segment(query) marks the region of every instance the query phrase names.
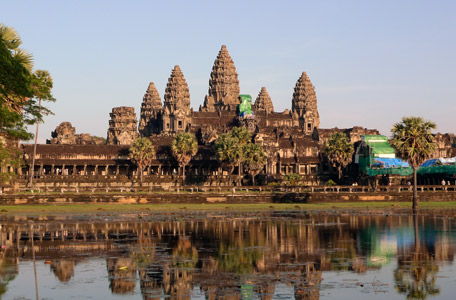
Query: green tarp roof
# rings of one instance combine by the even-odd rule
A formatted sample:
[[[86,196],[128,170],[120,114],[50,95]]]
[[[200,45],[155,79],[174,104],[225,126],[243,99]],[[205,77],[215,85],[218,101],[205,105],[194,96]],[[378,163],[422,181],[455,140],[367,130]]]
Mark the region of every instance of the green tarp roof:
[[[364,135],[363,138],[364,142],[372,149],[372,154],[394,154],[395,150],[388,144],[388,139],[386,136],[380,135]]]

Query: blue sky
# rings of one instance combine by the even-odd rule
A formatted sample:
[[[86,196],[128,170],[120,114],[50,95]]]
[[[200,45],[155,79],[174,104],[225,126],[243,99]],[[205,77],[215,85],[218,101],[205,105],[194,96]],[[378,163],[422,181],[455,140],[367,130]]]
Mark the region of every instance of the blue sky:
[[[154,82],[162,99],[168,78],[174,65],[180,65],[189,86],[192,106],[196,111],[207,93],[210,70],[222,44],[227,46],[239,74],[241,93],[257,96],[262,86],[266,87],[278,112],[290,107],[294,85],[302,72],[306,71],[316,88],[322,128],[361,126],[380,129],[381,133],[389,135],[390,128],[404,116],[421,116],[437,123],[439,132],[455,132],[456,98],[456,1],[214,1],[83,1],[18,1],[1,1],[0,22],[17,29],[23,40],[23,47],[34,55],[36,68],[49,70],[54,80],[54,94],[58,101],[50,106],[56,115],[47,118],[40,129],[40,142],[50,137],[50,133],[60,122],[70,121],[79,133],[88,133],[106,137],[110,110],[116,106],[134,106],[138,117],[142,98],[150,81]]]

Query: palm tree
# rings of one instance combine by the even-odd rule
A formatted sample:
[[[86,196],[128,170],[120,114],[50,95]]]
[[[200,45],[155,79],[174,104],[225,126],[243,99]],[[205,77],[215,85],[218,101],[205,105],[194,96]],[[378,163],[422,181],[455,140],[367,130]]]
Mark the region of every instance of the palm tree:
[[[30,53],[25,50],[20,48],[22,41],[19,35],[16,30],[12,27],[7,26],[1,23],[0,24],[0,39],[2,39],[7,49],[11,51],[16,61],[17,61],[28,70],[31,71],[33,67],[33,57]]]
[[[263,149],[261,145],[252,143],[249,143],[245,145],[243,150],[244,154],[244,165],[248,172],[252,177],[252,184],[255,185],[255,176],[260,173],[264,166],[266,162],[266,157],[264,153]]]
[[[39,130],[39,124],[42,119],[43,115],[47,115],[52,112],[48,109],[42,107],[42,100],[49,101],[55,101],[55,100],[51,93],[51,90],[53,86],[53,81],[48,71],[42,70],[38,70],[34,72],[32,82],[32,87],[34,95],[34,98],[38,98],[38,112],[36,120],[36,132],[34,142],[33,154],[32,159],[32,163],[30,166],[30,170],[29,185],[31,190],[33,187],[33,179],[35,162],[37,143],[38,136]],[[30,109],[32,110],[36,110],[35,103],[34,99],[30,99],[24,108],[26,110]]]
[[[198,144],[195,136],[189,133],[181,133],[176,136],[173,140],[171,145],[171,149],[174,156],[178,162],[179,166],[182,170],[183,182],[185,182],[185,169],[186,165],[190,162],[191,158],[197,153],[198,149]]]
[[[341,133],[333,133],[330,137],[324,148],[326,154],[330,163],[331,163],[333,167],[337,168],[338,174],[338,179],[340,180],[342,176],[342,169],[346,167],[347,165],[351,163],[354,150],[354,148],[349,139],[345,134]]]
[[[0,81],[1,86],[0,91],[0,97],[2,101],[1,105],[5,105],[12,111],[20,114],[23,106],[31,95],[30,82],[31,73],[33,66],[33,58],[31,54],[20,48],[22,41],[15,29],[0,23],[0,58],[1,62]]]
[[[236,157],[235,161],[238,166],[238,184],[240,187],[241,183],[241,174],[242,164],[244,161],[244,146],[251,142],[251,133],[244,127],[235,127],[231,130],[230,134],[233,138],[237,139],[238,145],[235,149],[235,157]]]
[[[229,133],[225,133],[220,135],[215,142],[213,147],[217,157],[219,161],[223,162],[230,167],[229,177],[229,181],[231,185],[231,175],[234,169],[237,159],[239,150],[239,146],[238,139],[234,137]]]
[[[139,138],[134,141],[129,150],[130,152],[129,156],[132,161],[137,164],[140,174],[140,184],[142,187],[143,181],[143,172],[146,167],[150,165],[155,155],[155,151],[151,141],[147,138]]]
[[[417,195],[417,169],[425,160],[429,158],[435,148],[432,135],[431,130],[436,129],[436,124],[430,121],[426,121],[421,117],[403,117],[401,122],[395,124],[391,130],[392,134],[393,134],[391,144],[395,149],[398,157],[408,161],[413,170],[413,209],[415,214],[419,208],[419,203]]]

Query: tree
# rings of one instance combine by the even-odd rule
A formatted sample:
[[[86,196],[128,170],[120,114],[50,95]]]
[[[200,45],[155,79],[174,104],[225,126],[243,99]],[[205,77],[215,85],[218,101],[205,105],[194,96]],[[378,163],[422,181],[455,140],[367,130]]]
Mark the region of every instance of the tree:
[[[155,151],[151,141],[147,138],[137,138],[130,147],[129,152],[130,152],[129,156],[132,161],[138,166],[138,170],[140,174],[140,184],[142,187],[143,181],[143,173],[145,168],[150,165],[155,155]]]
[[[240,187],[241,183],[242,164],[244,161],[244,147],[249,143],[251,143],[251,133],[244,127],[235,127],[231,130],[230,134],[233,138],[237,139],[238,146],[235,150],[235,162],[238,166],[238,184]]]
[[[413,210],[415,214],[419,208],[419,200],[417,196],[417,169],[425,160],[429,158],[435,148],[432,135],[431,130],[436,129],[436,124],[430,121],[426,121],[420,117],[403,117],[401,122],[394,124],[391,130],[392,134],[393,134],[391,144],[395,149],[398,157],[407,161],[413,170]]]
[[[264,166],[266,162],[266,157],[264,153],[263,149],[261,145],[252,143],[249,143],[244,146],[243,152],[244,154],[244,165],[247,171],[252,177],[252,184],[255,185],[255,176],[260,173]]]
[[[231,133],[224,133],[219,136],[215,142],[213,148],[218,160],[226,164],[230,167],[229,178],[231,184],[231,175],[234,169],[237,159],[239,150],[240,152],[239,146],[238,139],[232,136]]]
[[[340,180],[342,176],[342,171],[347,165],[351,163],[354,150],[353,146],[348,138],[345,134],[341,133],[333,133],[330,137],[324,148],[325,153],[333,167],[337,168],[338,174],[338,179]]]
[[[45,78],[50,78],[49,73],[42,71],[37,71],[32,74],[33,62],[32,55],[20,48],[22,42],[16,31],[11,27],[0,24],[0,142],[0,151],[4,154],[2,164],[6,166],[18,166],[16,155],[8,155],[14,152],[19,140],[30,140],[34,135],[27,131],[27,127],[36,123],[42,120],[42,116],[51,113],[47,108],[40,107],[38,98],[45,100],[53,100],[50,90],[52,87],[52,81],[43,82]],[[8,174],[1,174],[3,178],[11,177]],[[45,97],[42,94],[50,95]],[[3,168],[2,173],[7,168]]]
[[[301,175],[300,175],[296,173],[288,173],[290,174],[286,174],[283,179],[284,184],[287,185],[294,186],[294,185],[301,180]]]
[[[38,112],[36,122],[36,129],[33,152],[32,161],[30,168],[30,172],[29,184],[31,190],[33,187],[33,179],[35,162],[37,143],[39,128],[39,124],[42,119],[43,115],[53,114],[50,110],[45,107],[42,107],[42,100],[47,101],[54,102],[55,100],[51,93],[53,85],[53,81],[48,71],[40,70],[36,70],[34,74],[32,81],[32,87],[34,95],[33,99],[29,100],[25,106],[25,110],[36,104],[36,97],[38,100]]]
[[[182,168],[182,174],[183,182],[185,182],[185,169],[186,165],[190,162],[191,158],[197,153],[198,149],[198,144],[196,140],[195,136],[189,133],[183,133],[176,135],[172,142],[171,147],[172,152],[178,163],[180,168]]]

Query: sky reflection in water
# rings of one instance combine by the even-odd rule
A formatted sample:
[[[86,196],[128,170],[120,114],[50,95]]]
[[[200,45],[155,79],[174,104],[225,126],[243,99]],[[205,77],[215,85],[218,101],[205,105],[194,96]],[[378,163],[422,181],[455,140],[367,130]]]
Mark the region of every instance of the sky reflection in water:
[[[40,298],[57,299],[139,299],[278,299],[423,299],[434,297],[438,299],[453,299],[456,292],[455,268],[453,263],[456,246],[456,218],[429,213],[418,217],[403,215],[311,215],[303,213],[263,213],[259,216],[249,213],[201,213],[147,214],[123,216],[104,214],[88,217],[9,218],[1,221],[0,240],[2,247],[0,254],[0,299],[35,299],[31,241],[32,223],[33,227]]]

